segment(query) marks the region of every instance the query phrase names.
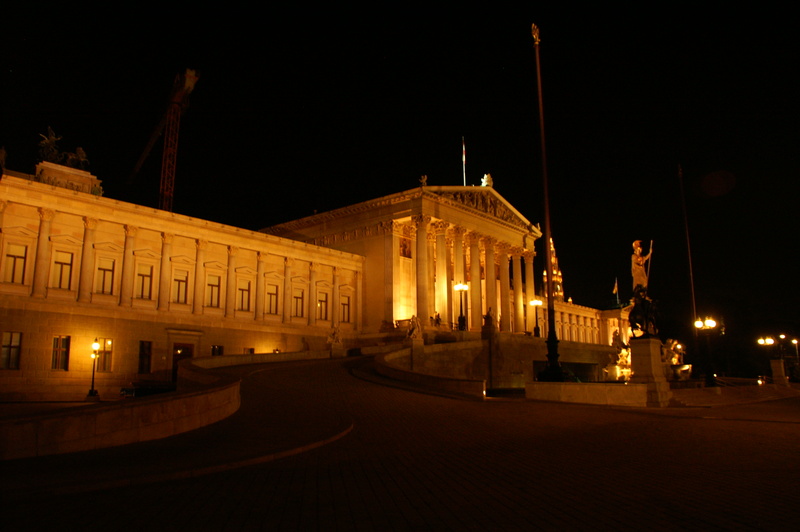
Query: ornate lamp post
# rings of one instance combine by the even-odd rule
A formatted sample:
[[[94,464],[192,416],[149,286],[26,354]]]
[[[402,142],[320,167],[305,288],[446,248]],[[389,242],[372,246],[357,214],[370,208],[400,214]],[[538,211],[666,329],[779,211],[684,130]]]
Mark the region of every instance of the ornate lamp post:
[[[705,359],[706,365],[706,374],[705,378],[706,382],[706,386],[717,386],[716,375],[714,372],[714,368],[711,338],[712,334],[716,331],[717,325],[716,320],[710,317],[706,317],[705,319],[698,318],[694,324],[697,332],[701,334],[705,337],[706,355]]]
[[[533,333],[535,337],[540,337],[540,330],[538,318],[538,307],[544,305],[541,299],[536,298],[530,301],[530,306],[533,307],[534,315],[534,328]]]
[[[466,319],[463,310],[463,296],[464,292],[468,290],[468,285],[463,283],[459,283],[454,286],[454,290],[458,292],[459,296],[460,307],[460,311],[458,321],[458,330],[462,331],[466,330]]]
[[[93,351],[91,355],[92,361],[92,372],[91,387],[88,393],[88,397],[96,398],[99,395],[97,390],[95,388],[95,374],[99,348],[100,350],[100,345],[96,337],[92,345],[92,349]]]

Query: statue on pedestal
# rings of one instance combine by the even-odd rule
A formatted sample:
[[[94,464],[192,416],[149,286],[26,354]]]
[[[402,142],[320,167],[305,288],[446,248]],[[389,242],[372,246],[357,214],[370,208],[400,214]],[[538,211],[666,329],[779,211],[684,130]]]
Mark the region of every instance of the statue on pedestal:
[[[629,317],[630,326],[634,337],[639,338],[655,337],[658,333],[656,322],[656,308],[654,302],[648,297],[649,263],[652,253],[652,240],[648,253],[643,256],[641,241],[637,240],[633,242],[633,253],[631,257],[631,269],[633,284],[632,308]]]

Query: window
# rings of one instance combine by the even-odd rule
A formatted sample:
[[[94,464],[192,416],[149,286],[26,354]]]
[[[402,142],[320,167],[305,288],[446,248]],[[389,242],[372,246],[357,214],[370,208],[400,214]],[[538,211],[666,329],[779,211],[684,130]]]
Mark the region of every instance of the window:
[[[350,322],[350,296],[340,296],[340,316],[339,318],[341,322],[348,323]]]
[[[113,294],[114,274],[114,260],[107,258],[100,258],[98,261],[98,275],[96,292],[100,294]]]
[[[238,310],[245,311],[250,311],[250,296],[251,282],[248,280],[238,280],[237,296],[238,294],[237,302],[237,306]]]
[[[328,320],[328,294],[325,292],[319,292],[317,297],[318,301],[317,300],[316,320]]]
[[[71,290],[71,284],[73,261],[73,254],[71,253],[60,251],[55,251],[52,285],[55,288],[67,290]]]
[[[138,367],[138,374],[149,374],[151,371],[152,342],[148,341],[140,341],[139,344]]]
[[[273,284],[268,284],[266,291],[266,314],[278,314],[278,286]]]
[[[98,338],[97,340],[100,346],[99,350],[97,352],[98,356],[96,362],[96,368],[97,372],[110,372],[112,364],[112,340],[109,338]]]
[[[137,272],[135,297],[141,299],[152,299],[152,297],[153,265],[139,264],[137,268]]]
[[[173,285],[173,294],[172,301],[176,303],[185,304],[187,303],[187,295],[189,272],[179,270],[174,272]]]
[[[293,289],[293,312],[292,316],[297,317],[304,317],[304,291],[301,289]]]
[[[9,243],[6,252],[5,268],[3,280],[8,283],[24,284],[25,280],[25,270],[27,250],[27,246]]]
[[[21,347],[21,333],[17,332],[2,332],[2,351],[0,354],[0,369],[19,369],[19,362]]]
[[[221,345],[212,345],[211,348],[211,355],[214,356],[223,356],[223,346]]]
[[[57,336],[53,338],[52,356],[51,369],[56,370],[61,370],[65,371],[68,370],[70,343],[70,336]]]
[[[220,307],[220,297],[221,277],[218,275],[209,275],[207,285],[207,293],[206,306],[211,307]]]

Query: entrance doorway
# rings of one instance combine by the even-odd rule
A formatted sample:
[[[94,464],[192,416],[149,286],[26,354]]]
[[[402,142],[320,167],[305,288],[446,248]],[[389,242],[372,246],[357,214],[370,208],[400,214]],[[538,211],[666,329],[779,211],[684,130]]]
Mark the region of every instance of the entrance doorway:
[[[184,343],[174,343],[172,351],[172,382],[177,382],[178,364],[181,360],[193,357],[194,344]]]

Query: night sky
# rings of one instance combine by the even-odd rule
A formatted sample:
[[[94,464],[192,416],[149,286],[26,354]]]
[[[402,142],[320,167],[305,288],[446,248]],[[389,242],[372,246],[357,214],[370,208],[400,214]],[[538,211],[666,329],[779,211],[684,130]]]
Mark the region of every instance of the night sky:
[[[219,13],[194,9],[184,20],[156,13],[80,16],[55,13],[7,21],[0,35],[0,138],[10,170],[33,172],[40,135],[53,127],[65,152],[82,146],[108,197],[153,206],[158,204],[161,140],[137,176],[130,176],[163,112],[175,75],[190,67],[201,75],[181,123],[173,211],[252,230],[412,188],[427,174],[429,185],[462,185],[461,138],[466,138],[466,184],[478,186],[484,173],[492,173],[495,189],[533,223],[542,223],[542,172],[532,23],[539,25],[546,144],[553,233],[566,294],[579,304],[605,308],[614,302],[613,285],[618,278],[623,301],[630,297],[630,257],[632,240],[654,241],[649,292],[663,311],[662,333],[679,337],[693,320],[686,223],[698,314],[722,317],[729,336],[749,345],[758,334],[782,332],[800,336],[800,288],[796,278],[800,139],[796,29],[790,14],[762,7],[738,10],[726,2],[694,2],[691,8],[649,6],[636,11],[519,8],[489,11],[462,8],[446,14],[408,7],[400,14],[318,9]]]

